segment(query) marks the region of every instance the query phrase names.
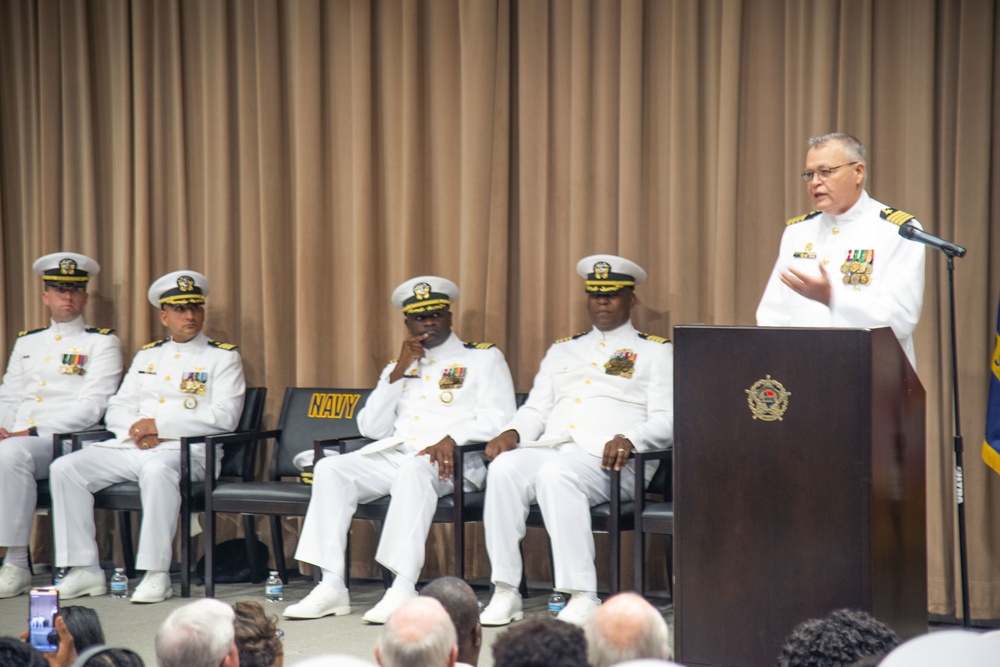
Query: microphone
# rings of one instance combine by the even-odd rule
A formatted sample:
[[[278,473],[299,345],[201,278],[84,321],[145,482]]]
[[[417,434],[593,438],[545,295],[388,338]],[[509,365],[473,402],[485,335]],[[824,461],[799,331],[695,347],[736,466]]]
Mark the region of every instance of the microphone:
[[[921,243],[941,251],[948,256],[962,258],[966,253],[966,248],[957,245],[925,232],[915,226],[912,223],[908,222],[901,225],[899,229],[899,235],[907,239]]]

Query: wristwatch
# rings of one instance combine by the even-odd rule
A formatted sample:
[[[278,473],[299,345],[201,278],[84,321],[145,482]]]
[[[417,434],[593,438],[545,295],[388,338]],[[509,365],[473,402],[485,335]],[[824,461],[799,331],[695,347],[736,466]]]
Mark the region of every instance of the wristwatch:
[[[28,435],[37,437],[38,435],[38,431],[36,427],[35,426],[31,426],[28,430]]]

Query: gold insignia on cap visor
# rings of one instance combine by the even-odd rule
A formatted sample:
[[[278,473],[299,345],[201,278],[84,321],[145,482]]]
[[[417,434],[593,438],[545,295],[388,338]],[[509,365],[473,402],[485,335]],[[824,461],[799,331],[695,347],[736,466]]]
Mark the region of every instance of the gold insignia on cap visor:
[[[413,286],[413,297],[406,300],[402,309],[403,313],[419,313],[443,309],[449,307],[451,302],[446,294],[433,292],[430,284],[426,282],[420,282]]]
[[[585,290],[589,293],[614,293],[626,287],[634,287],[636,283],[633,277],[625,274],[613,273],[611,265],[605,261],[597,261],[593,267],[593,271],[588,277],[585,284]]]
[[[77,264],[73,259],[67,258],[60,261],[59,264],[60,271],[62,275],[74,275],[76,272]]]
[[[205,299],[194,278],[188,275],[181,275],[176,280],[177,287],[164,292],[159,300],[161,304],[177,305],[200,304],[205,303]]]

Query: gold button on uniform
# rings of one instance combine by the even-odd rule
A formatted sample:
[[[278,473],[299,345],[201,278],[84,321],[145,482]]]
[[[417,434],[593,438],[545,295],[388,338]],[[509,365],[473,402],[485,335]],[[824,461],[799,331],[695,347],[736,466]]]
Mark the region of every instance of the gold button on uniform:
[[[165,381],[170,381],[170,376],[166,376],[165,379]]]
[[[575,399],[575,403],[579,404],[580,402],[581,404],[581,397],[580,399],[579,397]]]
[[[43,380],[39,382],[40,386],[46,386],[46,382]]]
[[[835,235],[839,234],[839,228],[835,227],[832,229],[832,233]]]
[[[29,420],[28,424],[31,426],[35,425],[36,422],[33,420]]]
[[[425,382],[426,381],[430,381],[431,380],[431,376],[428,375],[424,377]]]
[[[175,359],[180,358],[181,355],[179,353],[175,353],[174,357]]]
[[[830,262],[829,258],[824,258],[823,263],[824,265],[828,265]]]
[[[570,429],[575,429],[575,425],[573,424],[571,424],[567,427]]]
[[[159,400],[159,403],[164,403],[165,401],[166,400],[162,397],[161,397],[157,400]]]
[[[585,384],[590,384],[591,382],[591,380],[589,378],[585,380]]]
[[[43,400],[40,396],[35,398],[36,402],[40,403]]]
[[[600,342],[599,345],[601,347],[605,347],[605,343],[604,342]]]
[[[55,338],[56,341],[59,341],[63,338],[59,335],[56,335]]]

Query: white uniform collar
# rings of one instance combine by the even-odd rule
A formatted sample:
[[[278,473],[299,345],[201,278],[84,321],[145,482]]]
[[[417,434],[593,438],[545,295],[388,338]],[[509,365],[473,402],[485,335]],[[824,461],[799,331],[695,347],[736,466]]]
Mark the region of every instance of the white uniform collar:
[[[196,347],[207,345],[209,340],[202,330],[192,339],[184,343],[175,342],[172,338],[168,344],[181,350],[190,350]]]
[[[592,332],[599,340],[606,341],[619,339],[634,335],[637,331],[633,326],[630,319],[617,328],[607,332],[601,332],[595,325],[592,329]]]
[[[425,349],[425,355],[424,360],[437,359],[453,355],[464,346],[464,342],[452,331],[447,339],[441,345],[429,349]]]
[[[825,214],[825,221],[829,224],[835,226],[843,226],[862,217],[868,207],[870,198],[866,190],[862,190],[861,194],[853,206],[841,215]]]
[[[50,320],[50,330],[56,335],[65,337],[74,335],[83,332],[86,327],[82,314],[69,322],[61,323],[56,323],[54,320]]]

